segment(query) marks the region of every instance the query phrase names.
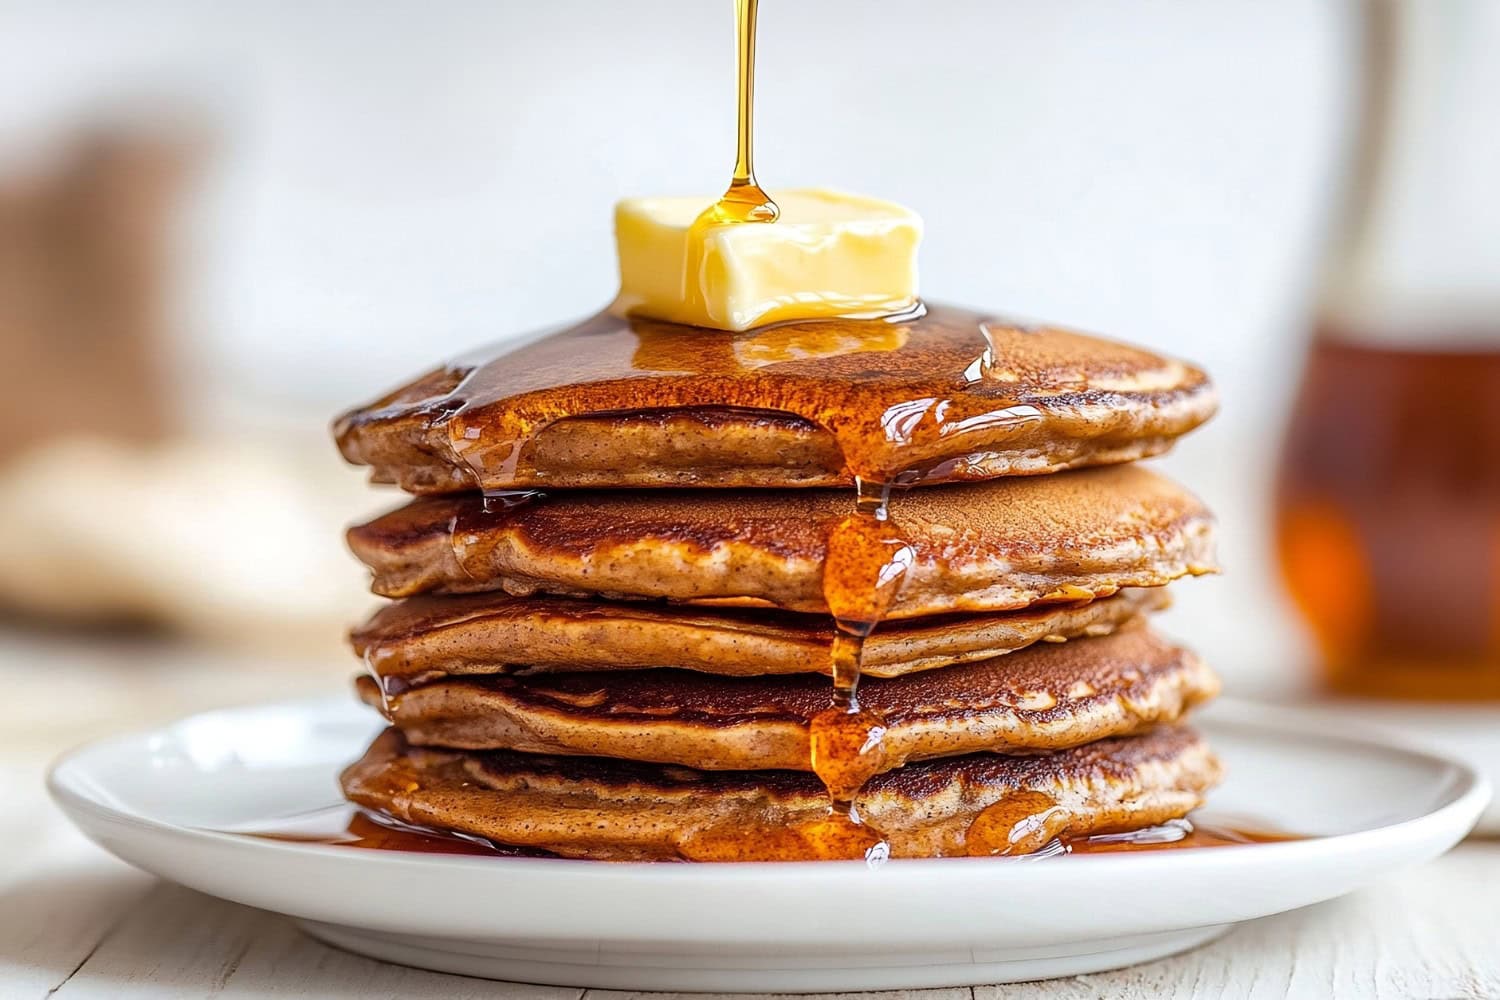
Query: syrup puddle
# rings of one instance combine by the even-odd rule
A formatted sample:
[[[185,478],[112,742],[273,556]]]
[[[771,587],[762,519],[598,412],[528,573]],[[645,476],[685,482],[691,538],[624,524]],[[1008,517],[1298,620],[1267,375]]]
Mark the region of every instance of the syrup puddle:
[[[218,832],[277,842],[326,846],[332,848],[505,858],[554,858],[548,852],[499,845],[483,838],[414,826],[345,803],[267,820],[213,829]],[[1240,847],[1315,839],[1247,820],[1205,814],[1135,831],[1100,835],[1063,842],[1053,837],[1029,852],[987,858],[1012,862],[1036,862],[1078,855]],[[886,860],[888,851],[871,847],[865,856],[873,868]]]
[[[484,838],[451,831],[440,831],[410,824],[348,804],[337,804],[266,821],[254,821],[229,827],[213,828],[217,832],[281,842],[366,850],[496,857],[553,857],[545,852],[504,846]]]

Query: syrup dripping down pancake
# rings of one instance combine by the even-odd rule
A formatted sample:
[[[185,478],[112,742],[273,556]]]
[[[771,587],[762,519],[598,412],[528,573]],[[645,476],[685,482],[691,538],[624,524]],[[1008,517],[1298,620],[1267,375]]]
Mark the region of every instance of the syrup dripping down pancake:
[[[655,670],[457,678],[418,686],[384,700],[374,680],[359,678],[360,693],[415,744],[472,750],[503,749],[536,753],[608,757],[687,766],[710,770],[810,770],[809,724],[828,704],[828,681],[814,674],[737,678],[663,669]],[[860,686],[861,707],[879,714],[885,728],[878,770],[889,770],[914,760],[971,753],[1062,749],[1175,721],[1218,692],[1218,679],[1199,658],[1137,624],[1104,638],[1035,646],[1004,657],[886,680],[868,680]]]
[[[541,592],[777,608],[827,614],[823,576],[829,533],[849,513],[851,501],[847,490],[776,491],[675,491],[564,492],[488,510],[477,495],[420,499],[347,533],[353,553],[374,571],[373,590],[386,597],[499,590],[522,595]],[[1158,586],[1182,576],[1213,571],[1212,517],[1200,501],[1168,480],[1138,466],[1116,466],[1062,474],[913,490],[892,498],[891,517],[914,556],[886,619],[958,612],[1016,610],[1040,602],[1076,601],[1113,594],[1123,587]]]
[[[351,635],[356,652],[389,687],[401,688],[451,675],[516,674],[671,667],[729,676],[827,673],[834,627],[826,617],[762,610],[701,608],[641,602],[604,602],[539,595],[518,597],[494,592],[470,595],[414,597],[385,606]],[[1169,603],[1166,588],[1126,589],[1115,596],[1077,604],[1050,604],[1015,612],[957,615],[884,623],[864,644],[861,663],[863,677],[890,677],[998,656],[1036,643],[1102,635]]]
[[[848,485],[855,475],[881,482],[914,473],[932,482],[965,481],[1127,461],[1155,454],[1211,416],[1217,406],[1213,387],[1201,370],[1147,351],[1073,331],[1031,326],[954,307],[931,306],[923,315],[888,319],[792,322],[736,333],[602,314],[508,350],[494,350],[435,370],[336,421],[335,434],[347,461],[372,467],[374,479],[421,493],[553,487],[795,487]]]
[[[542,756],[504,751],[468,752],[412,748],[394,728],[379,736],[363,757],[344,771],[340,782],[348,799],[407,823],[483,837],[513,847],[541,849],[568,857],[619,860],[779,861],[861,857],[861,846],[808,835],[830,811],[826,791],[812,774],[784,771],[718,772],[590,758]],[[1220,778],[1220,765],[1195,731],[1178,725],[1053,753],[1018,756],[980,754],[913,764],[875,777],[856,798],[856,808],[887,839],[892,857],[983,856],[1032,852],[1051,841],[1139,829],[1187,815]]]

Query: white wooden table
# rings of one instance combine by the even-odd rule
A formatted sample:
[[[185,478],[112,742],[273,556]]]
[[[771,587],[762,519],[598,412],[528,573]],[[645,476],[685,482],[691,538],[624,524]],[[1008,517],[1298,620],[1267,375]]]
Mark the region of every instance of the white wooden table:
[[[342,953],[312,941],[281,917],[208,898],[133,870],[84,841],[48,802],[41,784],[45,764],[58,750],[91,736],[161,721],[205,707],[334,690],[346,683],[345,660],[324,654],[307,664],[272,668],[252,657],[230,658],[152,644],[86,643],[0,634],[0,677],[6,708],[0,750],[0,998],[177,998],[182,997],[455,998],[508,996],[579,1000],[584,991],[498,983],[400,968]],[[1199,951],[1121,971],[1043,983],[912,993],[937,999],[1151,997],[1500,998],[1500,841],[1470,841],[1444,858],[1342,900],[1251,923]],[[1129,901],[1106,901],[1129,922]]]

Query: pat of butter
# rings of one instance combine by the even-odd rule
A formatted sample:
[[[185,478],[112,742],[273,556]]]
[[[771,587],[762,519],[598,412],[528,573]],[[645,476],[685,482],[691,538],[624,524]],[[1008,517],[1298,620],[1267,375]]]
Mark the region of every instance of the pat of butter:
[[[894,203],[837,191],[810,189],[770,193],[781,210],[777,221],[695,224],[712,199],[681,197],[626,198],[616,205],[615,222],[621,285],[616,310],[684,324],[738,331],[778,321],[836,317],[871,317],[902,312],[917,303],[917,250],[922,230],[921,217]]]

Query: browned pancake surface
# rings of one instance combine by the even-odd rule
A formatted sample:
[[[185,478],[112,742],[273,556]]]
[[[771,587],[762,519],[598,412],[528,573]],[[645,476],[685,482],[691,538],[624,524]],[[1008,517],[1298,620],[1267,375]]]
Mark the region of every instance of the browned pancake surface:
[[[348,532],[354,553],[374,571],[374,590],[386,596],[495,590],[654,598],[685,602],[773,606],[797,612],[827,612],[821,581],[828,534],[853,508],[848,490],[811,490],[776,492],[677,491],[565,492],[487,511],[475,495],[421,499]],[[1112,594],[1123,587],[1158,585],[1213,568],[1212,517],[1197,498],[1170,481],[1138,466],[1118,466],[1047,476],[914,490],[893,497],[890,514],[915,556],[887,617],[900,618],[953,612],[1014,610],[1045,601],[1073,601]]]
[[[518,597],[493,592],[470,595],[413,597],[384,606],[351,636],[356,652],[376,675],[407,684],[456,675],[673,667],[731,676],[826,673],[834,626],[825,616],[730,608],[720,609],[638,602],[607,602],[541,595]],[[885,623],[865,642],[861,666],[866,677],[888,677],[1001,655],[1037,642],[1106,635],[1122,624],[1169,604],[1166,588],[1124,590],[1116,596],[1078,604],[1050,604],[1015,612],[945,616]]]
[[[809,721],[831,704],[831,683],[818,675],[732,678],[672,669],[462,678],[422,685],[383,701],[375,682],[361,677],[360,692],[416,744],[469,749],[497,749],[607,757],[684,765],[710,770],[809,769]],[[1066,748],[1171,722],[1218,692],[1218,679],[1195,655],[1140,626],[1130,626],[1108,637],[1036,646],[999,658],[861,684],[860,705],[881,715],[886,726],[880,769],[889,770],[913,760],[970,753]]]
[[[349,799],[410,823],[485,837],[498,843],[545,850],[569,857],[620,860],[789,860],[860,856],[846,841],[808,836],[828,814],[827,796],[814,776],[793,771],[717,772],[576,757],[557,758],[500,751],[477,753],[411,748],[396,730],[387,730],[341,778]],[[1180,725],[1049,754],[1015,757],[981,754],[915,764],[875,777],[858,797],[857,808],[888,839],[893,857],[985,855],[1033,851],[1055,836],[1067,839],[1145,827],[1185,815],[1220,778],[1220,765],[1196,733]]]
[[[373,467],[373,478],[427,494],[476,488],[661,486],[778,487],[846,485],[854,473],[876,480],[919,469],[933,481],[964,481],[1131,460],[1159,452],[1213,414],[1217,400],[1206,375],[1191,366],[1136,348],[1064,329],[1028,326],[962,309],[934,306],[916,320],[790,322],[738,334],[602,315],[515,348],[444,366],[339,419],[334,430],[346,459]],[[512,461],[522,443],[525,461]]]

